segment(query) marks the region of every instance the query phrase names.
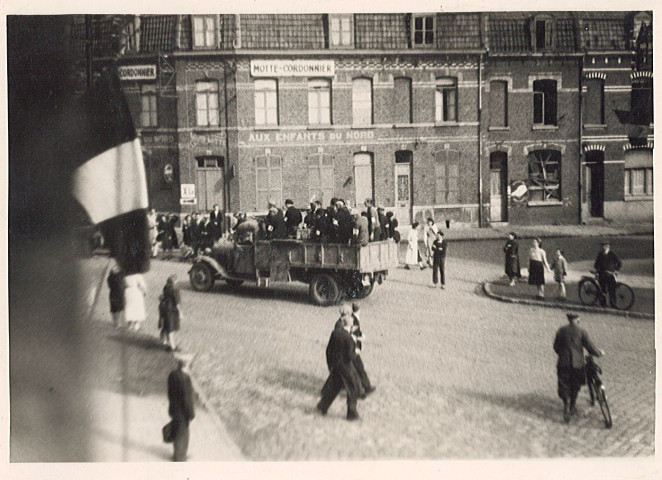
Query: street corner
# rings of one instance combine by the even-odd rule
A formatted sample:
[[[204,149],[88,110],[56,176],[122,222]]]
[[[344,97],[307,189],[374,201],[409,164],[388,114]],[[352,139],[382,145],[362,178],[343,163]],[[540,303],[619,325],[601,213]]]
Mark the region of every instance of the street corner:
[[[545,287],[546,291],[543,299],[537,297],[537,292],[535,286],[529,285],[524,276],[511,285],[506,276],[483,282],[483,291],[489,297],[500,301],[520,304],[594,313],[608,314],[640,319],[654,319],[654,290],[643,287],[632,287],[635,294],[635,302],[630,310],[621,310],[594,305],[585,305],[580,302],[578,291],[578,284],[582,277],[566,282],[566,299],[559,298],[559,286],[553,282],[547,283]]]

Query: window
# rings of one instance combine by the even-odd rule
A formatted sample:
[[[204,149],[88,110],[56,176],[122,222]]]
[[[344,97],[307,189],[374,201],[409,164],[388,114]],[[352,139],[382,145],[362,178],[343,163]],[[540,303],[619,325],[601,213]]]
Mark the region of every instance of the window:
[[[223,157],[215,156],[202,156],[200,157],[196,157],[198,168],[223,168]]]
[[[529,171],[529,201],[547,202],[561,200],[561,153],[556,150],[538,150],[530,153],[528,161]]]
[[[645,195],[649,196],[653,195],[653,168],[638,168],[636,169],[625,169],[625,196]]]
[[[274,79],[261,79],[255,81],[255,125],[278,125],[278,102],[277,81]]]
[[[632,85],[631,102],[632,123],[636,125],[650,125],[653,121],[653,83],[652,78],[643,77],[634,80]]]
[[[448,77],[444,78],[439,77],[436,82],[435,103],[435,122],[453,122],[457,121],[457,79]]]
[[[507,81],[500,80],[490,81],[489,106],[489,127],[503,128],[508,127],[508,85]]]
[[[413,39],[413,45],[420,47],[428,46],[428,47],[432,46],[434,41],[435,19],[434,15],[414,15],[413,20],[413,27],[412,31]]]
[[[453,150],[442,150],[435,153],[435,204],[449,204],[458,203],[459,199],[459,151]]]
[[[157,108],[156,85],[141,85],[141,127],[157,127]]]
[[[257,185],[256,189],[257,193],[256,200],[256,209],[263,209],[267,207],[269,201],[272,200],[278,205],[282,205],[282,173],[281,169],[282,159],[280,156],[270,155],[256,156],[256,181]]]
[[[197,122],[197,126],[219,126],[219,107],[218,82],[214,81],[201,81],[196,83],[196,100]]]
[[[323,205],[327,205],[334,195],[334,172],[333,157],[328,154],[323,154],[313,154],[308,156],[308,168],[309,190],[308,198],[314,198],[321,201]]]
[[[587,79],[586,82],[587,90],[585,106],[585,116],[584,123],[590,125],[600,125],[604,124],[604,80],[597,78]]]
[[[331,46],[337,47],[340,46],[352,46],[352,27],[351,16],[330,16],[330,34]]]
[[[406,124],[412,123],[412,114],[411,87],[412,83],[410,78],[404,77],[394,78],[393,109],[395,123]]]
[[[534,38],[533,42],[537,51],[542,51],[553,47],[552,24],[553,24],[551,19],[536,19],[534,22],[534,29],[533,34]]]
[[[215,20],[213,16],[193,16],[193,33],[194,47],[212,48],[216,46],[216,33]]]
[[[353,80],[352,100],[353,114],[353,125],[367,125],[372,124],[372,80],[367,78],[357,78]]]
[[[533,82],[534,98],[534,119],[533,123],[537,125],[556,125],[557,121],[557,84],[556,80],[537,80]]]
[[[327,125],[331,124],[331,82],[327,79],[312,79],[308,81],[308,98],[309,124],[314,125]]]

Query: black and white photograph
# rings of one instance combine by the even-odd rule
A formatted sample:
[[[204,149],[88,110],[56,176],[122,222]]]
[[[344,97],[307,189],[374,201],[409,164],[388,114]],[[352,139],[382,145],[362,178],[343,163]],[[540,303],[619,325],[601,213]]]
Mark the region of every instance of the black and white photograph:
[[[612,478],[660,478],[656,447],[656,354],[653,3],[542,3],[311,3],[183,4],[170,1],[165,7],[154,4],[99,7],[2,7],[4,29],[7,194],[6,392],[2,419],[6,478],[46,478],[47,472],[69,478],[163,477],[168,478],[404,478],[553,478],[584,475]]]

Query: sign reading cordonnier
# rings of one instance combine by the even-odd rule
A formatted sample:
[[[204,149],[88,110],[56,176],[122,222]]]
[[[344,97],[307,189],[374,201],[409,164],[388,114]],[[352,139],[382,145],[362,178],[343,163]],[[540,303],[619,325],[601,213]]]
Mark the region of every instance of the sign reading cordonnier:
[[[129,66],[122,66],[118,67],[118,72],[120,80],[124,81],[139,80],[155,80],[157,77],[156,65],[133,65]]]
[[[333,60],[251,60],[250,65],[251,76],[256,77],[287,77],[300,76],[304,77],[321,76],[327,76],[332,77],[335,73],[335,64]]]

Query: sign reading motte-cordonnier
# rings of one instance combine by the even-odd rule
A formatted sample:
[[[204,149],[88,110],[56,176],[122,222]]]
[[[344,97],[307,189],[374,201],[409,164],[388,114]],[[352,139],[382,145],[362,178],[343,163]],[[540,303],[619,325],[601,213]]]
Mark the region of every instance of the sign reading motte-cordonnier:
[[[124,81],[139,80],[155,80],[157,77],[157,72],[156,65],[131,65],[129,66],[122,66],[118,67],[118,72],[120,80]]]
[[[322,76],[327,76],[331,77],[335,75],[335,64],[333,60],[251,60],[250,64],[251,76],[256,77],[288,77],[299,76],[303,77]]]

